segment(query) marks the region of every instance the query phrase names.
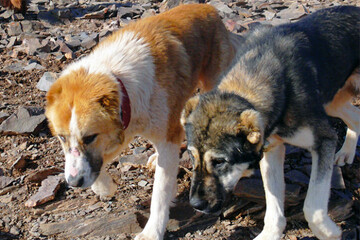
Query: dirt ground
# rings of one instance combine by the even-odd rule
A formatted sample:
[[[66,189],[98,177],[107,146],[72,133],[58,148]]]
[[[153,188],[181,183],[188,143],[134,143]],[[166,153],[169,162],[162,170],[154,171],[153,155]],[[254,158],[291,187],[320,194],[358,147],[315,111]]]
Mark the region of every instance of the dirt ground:
[[[40,183],[27,182],[26,178],[32,174],[51,167],[64,169],[64,156],[57,139],[51,136],[48,129],[44,128],[38,135],[0,135],[0,175],[12,177],[15,181],[6,193],[0,195],[0,239],[131,239],[139,232],[144,225],[148,216],[151,198],[153,179],[153,172],[140,164],[135,163],[128,167],[129,163],[118,163],[122,156],[135,156],[138,151],[142,151],[142,161],[153,152],[152,144],[143,139],[137,137],[114,163],[107,167],[119,187],[114,198],[106,200],[101,200],[89,189],[71,189],[63,182],[60,189],[53,200],[34,208],[26,207],[24,203],[39,189]],[[260,233],[263,225],[261,216],[262,208],[252,213],[235,212],[227,216],[206,216],[195,212],[188,204],[188,195],[191,174],[189,169],[182,167],[179,172],[178,179],[178,193],[177,202],[171,213],[168,230],[164,239],[251,239]],[[15,58],[12,49],[0,48],[0,111],[12,115],[20,106],[45,107],[45,92],[37,89],[36,85],[44,72],[60,72],[71,60],[58,61],[51,55],[46,59],[36,56],[32,56],[19,52]],[[343,239],[357,239],[360,235],[359,218],[360,202],[360,159],[359,150],[353,165],[341,168],[346,188],[343,192],[350,195],[353,201],[350,217],[336,223],[344,230]],[[80,234],[64,223],[78,224],[75,220],[88,221],[92,224],[98,220],[106,222],[106,216],[110,219],[125,219],[132,214],[137,217],[135,223],[122,232],[110,231],[97,234]],[[289,240],[302,239],[316,239],[309,229],[306,222],[300,218],[288,219],[287,227],[283,239]],[[25,62],[35,60],[46,69],[14,72],[3,69],[4,67],[20,61]],[[26,161],[26,166],[19,170],[10,168],[19,157],[23,157]],[[231,195],[228,207],[241,203],[241,198]],[[70,23],[80,29],[84,24],[83,20],[75,20]],[[57,228],[65,228],[57,232],[49,227],[51,223],[62,223]],[[84,49],[75,52],[77,58],[90,51]],[[336,125],[341,135],[344,130]],[[360,105],[359,98],[353,104]],[[300,210],[301,206],[296,206],[296,212]],[[84,228],[76,231],[88,231]],[[67,233],[66,228],[73,233]],[[141,184],[142,180],[146,185]]]

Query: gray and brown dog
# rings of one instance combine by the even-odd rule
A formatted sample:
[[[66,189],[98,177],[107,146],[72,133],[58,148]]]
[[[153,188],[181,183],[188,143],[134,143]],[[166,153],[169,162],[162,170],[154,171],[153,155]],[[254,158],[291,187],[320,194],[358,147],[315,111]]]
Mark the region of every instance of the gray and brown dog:
[[[349,103],[352,97],[360,92],[360,76],[359,72],[360,52],[360,7],[343,6],[321,10],[295,23],[283,25],[272,28],[260,28],[248,34],[245,41],[238,49],[237,62],[224,78],[216,90],[193,98],[188,101],[182,115],[182,122],[185,127],[190,155],[194,164],[190,201],[195,208],[206,213],[215,213],[220,212],[226,191],[230,192],[240,178],[250,174],[253,165],[260,161],[260,166],[265,190],[267,207],[263,232],[255,239],[280,239],[286,224],[284,213],[284,192],[285,187],[283,169],[285,150],[285,143],[308,149],[312,155],[312,169],[309,187],[304,205],[305,217],[314,234],[320,239],[340,239],[341,231],[327,214],[331,179],[333,164],[352,163],[360,130],[360,110]],[[328,116],[341,118],[348,126],[346,139],[340,151],[335,154],[337,135],[329,123]]]

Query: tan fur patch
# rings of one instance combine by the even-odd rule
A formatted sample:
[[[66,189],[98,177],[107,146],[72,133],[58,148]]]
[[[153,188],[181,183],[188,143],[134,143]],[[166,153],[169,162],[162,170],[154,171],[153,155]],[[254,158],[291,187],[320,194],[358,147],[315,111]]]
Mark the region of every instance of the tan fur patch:
[[[70,132],[69,128],[72,112],[74,108],[78,119],[78,126],[82,136],[87,136],[100,133],[111,135],[115,130],[122,128],[117,112],[119,107],[118,88],[115,82],[105,75],[97,74],[88,74],[84,69],[80,69],[58,79],[47,94],[47,100],[46,115],[49,120],[51,129],[54,135],[60,135],[69,136]],[[119,132],[117,136],[121,142],[123,139],[122,132]],[[83,142],[80,138],[78,142]],[[98,141],[103,143],[103,141]]]
[[[166,90],[168,94],[169,123],[167,127],[167,141],[179,143],[183,139],[183,129],[179,121],[181,111],[184,106],[186,101],[194,92],[200,81],[206,90],[212,89],[217,84],[219,76],[229,65],[234,55],[235,51],[230,42],[227,31],[217,13],[217,10],[213,6],[202,4],[191,4],[180,6],[169,11],[152,17],[149,17],[131,24],[117,32],[101,43],[106,44],[117,39],[118,35],[126,31],[131,31],[136,33],[149,44],[156,68],[156,80],[162,88]]]

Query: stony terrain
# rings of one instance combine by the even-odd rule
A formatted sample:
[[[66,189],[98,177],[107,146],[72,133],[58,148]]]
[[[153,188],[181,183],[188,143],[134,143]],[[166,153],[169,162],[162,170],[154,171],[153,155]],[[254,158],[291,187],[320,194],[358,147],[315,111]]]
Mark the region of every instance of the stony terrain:
[[[0,171],[0,239],[132,239],[144,226],[148,218],[153,182],[153,172],[145,167],[147,159],[154,151],[150,142],[137,137],[113,164],[108,166],[108,170],[118,184],[116,196],[111,199],[101,200],[89,189],[72,189],[66,186],[63,177],[64,157],[57,139],[50,135],[44,115],[45,97],[48,88],[65,65],[87,53],[103,38],[132,21],[162,12],[179,4],[180,0],[168,0],[161,2],[154,0],[125,1],[65,0],[28,0],[28,9],[25,15],[0,8]],[[196,212],[187,204],[191,173],[191,166],[184,146],[180,154],[182,159],[178,177],[179,184],[177,201],[172,209],[165,239],[251,239],[261,232],[265,207],[263,187],[259,171],[253,177],[240,180],[221,216],[207,216]],[[294,21],[318,9],[338,5],[360,5],[359,1],[321,0],[300,1],[264,0],[257,1],[247,0],[213,0],[209,3],[217,7],[229,31],[241,34],[261,23],[275,25]],[[331,216],[343,230],[343,239],[351,240],[360,239],[360,141],[353,166],[335,167],[329,211]],[[301,211],[307,187],[311,160],[308,152],[288,146],[285,170],[286,182],[286,214],[288,222],[283,238],[287,240],[316,239],[308,228]],[[342,141],[345,129],[341,122],[334,120],[334,127],[339,131],[339,146]],[[353,103],[360,106],[359,98]],[[185,0],[180,3],[187,3],[193,0]]]

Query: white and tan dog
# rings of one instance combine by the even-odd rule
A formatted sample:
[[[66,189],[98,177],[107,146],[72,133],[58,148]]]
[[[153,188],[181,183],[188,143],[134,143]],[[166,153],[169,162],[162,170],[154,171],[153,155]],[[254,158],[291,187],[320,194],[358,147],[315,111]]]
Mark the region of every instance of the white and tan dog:
[[[181,111],[186,101],[194,92],[200,82],[205,90],[211,89],[216,85],[221,74],[230,64],[235,53],[229,35],[216,11],[212,6],[203,4],[193,4],[180,6],[164,13],[135,22],[118,31],[99,44],[92,53],[67,67],[48,92],[46,114],[53,134],[59,137],[65,154],[65,176],[69,186],[80,187],[91,187],[95,193],[101,196],[113,196],[117,187],[111,178],[105,171],[106,164],[115,158],[119,153],[136,135],[140,135],[152,141],[157,151],[156,169],[150,217],[146,226],[137,239],[162,239],[168,219],[169,205],[176,191],[176,181],[179,146],[184,136],[180,120]]]

